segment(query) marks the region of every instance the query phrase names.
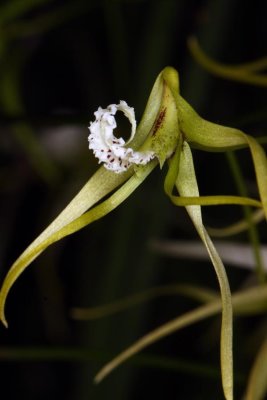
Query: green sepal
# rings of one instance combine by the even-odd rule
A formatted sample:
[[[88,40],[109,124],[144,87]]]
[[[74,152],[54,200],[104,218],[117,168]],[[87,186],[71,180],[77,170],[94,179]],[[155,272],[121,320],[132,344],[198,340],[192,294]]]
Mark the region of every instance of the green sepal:
[[[228,400],[233,400],[233,366],[232,343],[232,304],[230,288],[224,266],[203,224],[200,206],[196,205],[185,206],[188,213],[202,241],[206,248],[209,255],[217,276],[221,292],[222,310],[221,343],[221,359],[222,381],[225,397]],[[196,197],[199,196],[198,188],[191,151],[189,145],[184,141],[180,157],[179,173],[176,182],[177,189],[182,196],[192,196]]]
[[[159,82],[161,93],[161,101],[159,109],[147,139],[142,147],[142,150],[148,150],[153,151],[158,159],[161,169],[165,162],[174,152],[176,148],[180,134],[178,116],[177,101],[179,90],[179,79],[177,71],[170,67],[166,67],[159,76],[157,81]]]

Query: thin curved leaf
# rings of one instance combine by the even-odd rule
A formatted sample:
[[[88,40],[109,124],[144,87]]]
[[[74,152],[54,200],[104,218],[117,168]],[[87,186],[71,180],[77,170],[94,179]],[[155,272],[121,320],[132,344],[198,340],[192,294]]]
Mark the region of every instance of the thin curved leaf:
[[[104,305],[89,308],[77,307],[71,309],[71,317],[78,320],[89,320],[101,318],[112,315],[148,301],[150,301],[156,298],[166,296],[180,295],[194,299],[201,302],[208,302],[217,298],[218,294],[210,289],[189,285],[165,285],[151,288],[147,290]]]
[[[177,331],[206,318],[216,315],[221,311],[222,305],[221,300],[216,300],[197,308],[162,325],[141,338],[117,356],[103,367],[98,373],[95,378],[95,382],[98,383],[101,381],[115,369],[129,358],[135,355],[150,345],[167,336]],[[267,305],[267,285],[261,285],[260,287],[256,287],[238,292],[232,295],[233,308],[236,315],[246,315],[250,313],[261,312],[266,311]]]
[[[261,74],[257,73],[257,72],[267,68],[267,57],[265,57],[255,61],[238,65],[231,66],[220,63],[214,60],[204,53],[195,37],[191,37],[188,41],[188,46],[191,53],[197,62],[205,69],[211,73],[219,77],[244,83],[258,86],[263,87],[267,87],[267,78],[266,74]]]

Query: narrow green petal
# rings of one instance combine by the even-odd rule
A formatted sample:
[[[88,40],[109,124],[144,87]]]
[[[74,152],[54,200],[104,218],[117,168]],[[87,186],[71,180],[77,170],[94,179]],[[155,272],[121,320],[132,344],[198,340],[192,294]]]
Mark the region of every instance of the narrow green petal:
[[[162,74],[159,74],[154,84],[147,103],[141,120],[137,127],[136,135],[131,142],[131,147],[136,150],[140,148],[143,144],[147,138],[148,133],[151,131],[153,126],[155,122],[162,102],[163,86]]]
[[[233,400],[233,367],[232,344],[232,305],[230,288],[224,266],[210,238],[203,225],[200,206],[185,206],[199,235],[205,245],[216,272],[220,287],[222,303],[222,316],[221,339],[221,358],[222,382],[225,396],[227,400]],[[192,196],[197,197],[199,195],[191,151],[189,145],[184,141],[182,151],[180,157],[180,167],[176,185],[177,189],[182,196]]]
[[[262,203],[259,201],[254,199],[238,196],[228,196],[224,195],[204,196],[179,196],[171,195],[170,198],[173,203],[178,206],[200,205],[203,206],[227,205],[244,205],[258,207],[262,207]]]
[[[178,107],[180,115],[180,128],[189,144],[195,147],[208,151],[222,151],[247,147],[250,149],[254,165],[259,192],[266,219],[267,219],[267,160],[265,152],[261,145],[252,137],[237,129],[221,126],[202,119],[184,99],[179,95],[179,103]]]
[[[255,169],[257,182],[261,201],[262,201],[263,207],[265,213],[265,217],[267,220],[267,160],[265,152],[261,145],[252,137],[248,135],[243,134],[244,139],[246,140],[250,148],[252,156]]]
[[[184,135],[187,142],[194,147],[206,151],[219,152],[227,150],[232,150],[240,148],[247,147],[247,143],[243,137],[243,132],[237,129],[223,126],[213,123],[202,118],[197,113],[186,101],[182,96],[179,96],[178,101],[179,118],[180,128]]]
[[[264,400],[267,393],[267,338],[266,338],[259,351],[257,356],[250,374],[245,400]]]
[[[37,237],[15,262],[7,274],[0,292],[0,318],[6,327],[7,325],[4,313],[5,301],[10,288],[19,276],[25,269],[48,245],[59,239],[65,227],[69,227],[69,224],[76,220],[96,203],[126,180],[133,171],[118,175],[108,171],[102,167],[97,171],[74,198],[53,222]]]

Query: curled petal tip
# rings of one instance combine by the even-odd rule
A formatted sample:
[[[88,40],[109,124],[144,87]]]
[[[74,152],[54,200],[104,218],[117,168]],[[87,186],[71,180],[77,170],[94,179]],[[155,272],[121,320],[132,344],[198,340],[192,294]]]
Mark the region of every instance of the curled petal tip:
[[[88,138],[89,144],[89,149],[93,150],[94,154],[99,160],[99,162],[103,162],[105,168],[114,172],[119,173],[126,171],[132,164],[136,164],[143,165],[149,162],[155,156],[154,152],[150,151],[141,152],[135,151],[131,148],[126,146],[134,137],[136,130],[136,123],[134,109],[128,106],[126,102],[121,100],[119,104],[111,104],[106,109],[98,108],[98,111],[94,113],[96,118],[95,121],[90,123],[89,129],[90,133]],[[115,118],[116,111],[122,111],[129,120],[132,126],[131,135],[127,143],[126,144],[123,138],[118,138],[113,135],[113,131],[117,126]]]

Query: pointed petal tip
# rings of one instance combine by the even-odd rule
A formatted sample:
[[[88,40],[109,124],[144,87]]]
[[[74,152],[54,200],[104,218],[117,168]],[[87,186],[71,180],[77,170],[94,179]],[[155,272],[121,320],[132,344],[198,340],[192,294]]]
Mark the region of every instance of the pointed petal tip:
[[[2,322],[2,323],[6,329],[7,327],[8,329],[8,325],[5,315],[5,295],[4,297],[1,289],[0,296],[0,322]]]
[[[8,329],[8,324],[6,319],[4,315],[2,315],[0,316],[0,320],[6,329],[7,327]]]

